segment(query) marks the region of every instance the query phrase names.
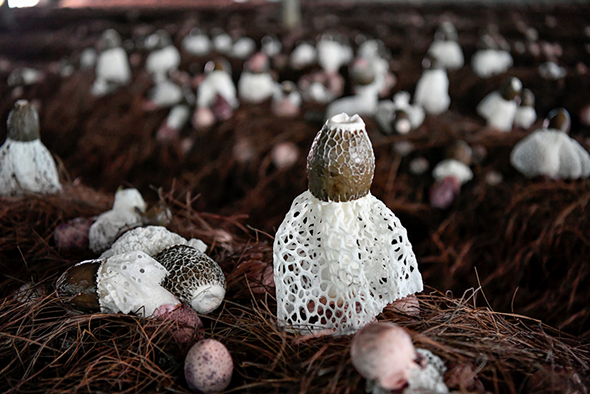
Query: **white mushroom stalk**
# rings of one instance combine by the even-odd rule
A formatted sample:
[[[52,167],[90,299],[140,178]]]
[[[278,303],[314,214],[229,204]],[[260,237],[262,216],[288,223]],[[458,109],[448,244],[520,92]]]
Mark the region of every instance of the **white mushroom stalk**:
[[[55,162],[50,152],[43,144],[40,139],[39,118],[37,111],[25,100],[18,100],[7,118],[7,139],[0,148],[0,195],[6,196],[32,193],[51,194],[62,190]]]
[[[422,280],[412,248],[407,238],[407,233],[395,215],[369,192],[374,172],[374,155],[363,121],[358,115],[339,114],[329,119],[317,135],[308,156],[307,168],[309,189],[296,198],[276,234],[273,250],[278,324],[288,330],[303,332],[318,331],[328,329],[340,334],[354,332],[374,319],[389,303],[422,290]]]

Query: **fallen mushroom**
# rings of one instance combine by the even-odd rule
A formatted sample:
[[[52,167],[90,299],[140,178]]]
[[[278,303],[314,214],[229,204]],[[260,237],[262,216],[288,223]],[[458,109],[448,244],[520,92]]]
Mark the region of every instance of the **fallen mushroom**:
[[[140,250],[128,251],[105,258],[81,262],[67,270],[58,280],[56,287],[58,295],[65,298],[76,307],[91,311],[99,310],[104,313],[138,313],[143,316],[150,316],[159,308],[164,305],[176,306],[182,300],[199,313],[209,313],[221,303],[225,294],[225,276],[216,262],[198,250],[186,245],[178,245],[167,248],[153,257]]]
[[[510,162],[522,174],[530,178],[540,175],[555,179],[570,179],[585,178],[590,176],[590,155],[578,142],[567,135],[571,124],[569,114],[564,108],[559,108],[552,111],[544,123],[544,127],[535,131],[516,144],[510,155]]]
[[[422,290],[422,280],[412,248],[407,238],[407,233],[396,216],[379,200],[369,193],[374,171],[373,150],[362,120],[358,115],[339,114],[329,119],[316,136],[308,156],[307,167],[309,189],[296,198],[276,234],[273,250],[278,325],[290,330],[304,332],[332,329],[337,333],[353,332],[372,321],[389,303]]]
[[[231,355],[227,349],[222,343],[212,339],[205,339],[192,346],[185,359],[184,370],[185,378],[190,389],[197,392],[204,393],[215,393],[223,390],[230,384],[233,371],[233,363]]]
[[[40,140],[39,117],[34,107],[26,100],[18,100],[9,115],[7,122],[7,139],[0,148],[0,195],[5,196],[33,193],[50,194],[62,190],[55,162],[49,151]]]
[[[418,358],[409,335],[404,329],[391,322],[381,322],[367,325],[357,332],[352,340],[350,349],[351,361],[356,370],[367,380],[367,391],[375,394],[384,392],[388,390],[400,390],[406,386],[414,371],[419,369],[417,362]]]

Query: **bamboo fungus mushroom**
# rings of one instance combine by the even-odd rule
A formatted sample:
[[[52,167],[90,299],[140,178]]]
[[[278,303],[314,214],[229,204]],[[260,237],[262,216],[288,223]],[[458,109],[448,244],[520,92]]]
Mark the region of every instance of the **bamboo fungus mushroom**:
[[[343,113],[330,118],[317,135],[310,150],[307,167],[309,189],[296,198],[275,236],[274,249],[274,271],[278,309],[277,314],[279,325],[295,331],[314,332],[328,329],[340,333],[354,332],[374,319],[389,303],[422,290],[422,280],[407,233],[396,216],[379,200],[369,193],[374,171],[373,150],[362,120],[357,114],[351,117]]]

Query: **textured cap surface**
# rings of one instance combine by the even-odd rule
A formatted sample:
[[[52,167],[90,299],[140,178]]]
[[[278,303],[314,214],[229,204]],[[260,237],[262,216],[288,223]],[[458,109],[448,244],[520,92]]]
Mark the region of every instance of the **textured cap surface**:
[[[223,272],[217,263],[205,254],[189,246],[183,245],[178,245],[169,248],[156,255],[155,259],[163,265],[170,273],[163,282],[163,286],[178,297],[182,301],[192,306],[197,312],[206,314],[217,308],[224,299],[226,284]]]
[[[32,141],[40,138],[39,116],[37,112],[30,104],[27,100],[18,100],[8,116],[7,125],[8,132],[7,133],[8,138],[17,141]]]
[[[331,201],[342,202],[357,199],[366,195],[369,191],[373,179],[375,162],[372,146],[365,129],[365,124],[357,114],[351,117],[343,113],[329,119],[316,136],[314,140],[308,156],[307,171],[310,191],[317,198],[323,201]]]

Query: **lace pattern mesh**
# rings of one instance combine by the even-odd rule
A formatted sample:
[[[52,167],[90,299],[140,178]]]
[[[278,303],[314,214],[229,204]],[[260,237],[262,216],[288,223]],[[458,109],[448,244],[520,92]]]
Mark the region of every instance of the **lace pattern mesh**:
[[[334,329],[341,334],[353,332],[371,321],[391,302],[422,290],[422,281],[407,233],[395,215],[379,200],[370,194],[356,200],[340,203],[320,201],[307,191],[296,198],[276,234],[274,245],[274,270],[279,324],[295,331]]]

